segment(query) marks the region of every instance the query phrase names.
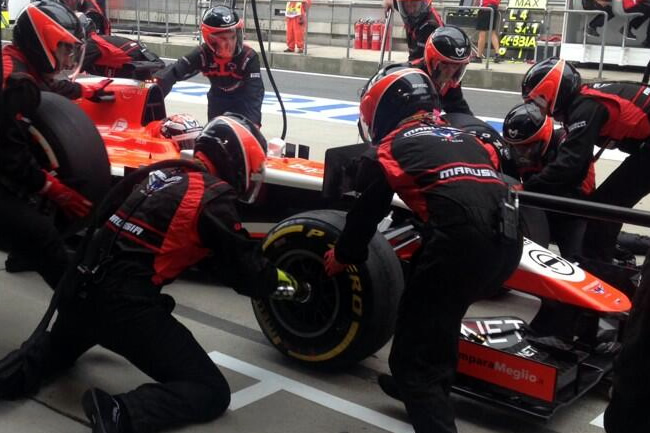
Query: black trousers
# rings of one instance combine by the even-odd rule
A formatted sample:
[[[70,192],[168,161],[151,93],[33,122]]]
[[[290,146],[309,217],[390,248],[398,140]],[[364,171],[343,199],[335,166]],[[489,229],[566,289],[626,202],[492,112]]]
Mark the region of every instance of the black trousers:
[[[434,230],[417,258],[400,304],[395,334],[389,359],[389,365],[416,433],[456,433],[454,410],[449,396],[456,369],[461,321],[471,303],[493,295],[516,268],[521,256],[521,244],[506,245],[492,239],[473,225],[463,225]]]
[[[86,299],[77,297],[62,307],[50,333],[49,340],[40,351],[38,361],[32,363],[31,373],[40,377],[25,377],[26,384],[44,381],[72,365],[83,353],[98,344],[124,357],[143,372],[159,383],[144,384],[131,391],[116,396],[126,409],[131,431],[135,433],[155,432],[184,425],[189,423],[206,422],[216,418],[226,410],[230,401],[230,390],[227,381],[188,329],[171,315],[175,303],[170,296],[158,294],[159,289],[141,280],[132,279],[120,282],[118,287],[95,286],[88,290]]]
[[[631,13],[635,12],[644,14],[631,20],[629,24],[632,28],[637,29],[642,26],[644,22],[650,20],[650,5],[642,2],[627,10],[626,12]],[[646,37],[645,41],[650,43],[650,21],[646,30]]]
[[[32,205],[28,203],[26,199],[21,199],[0,185],[0,238],[0,245],[9,251],[14,252],[34,264],[38,272],[44,279],[50,287],[55,288],[66,269],[69,259],[63,241],[51,218],[42,214]]]
[[[648,367],[650,363],[650,252],[646,257],[642,273],[641,283],[634,296],[633,305],[625,331],[622,350],[615,365],[614,374],[614,384],[612,398],[605,412],[604,424],[607,433],[645,433],[650,431],[650,418],[647,411],[650,400],[650,371]]]
[[[611,6],[603,6],[593,0],[583,0],[582,3],[583,9],[588,10],[594,10],[605,11],[607,14],[607,21],[611,20],[614,16],[614,14]],[[593,28],[597,28],[603,26],[605,22],[605,19],[603,15],[598,15],[589,22],[589,26]]]
[[[644,147],[628,156],[605,180],[590,197],[592,201],[631,208],[650,192],[650,149]],[[590,220],[585,235],[584,253],[587,257],[608,262],[613,259],[616,246],[616,240],[623,224]]]

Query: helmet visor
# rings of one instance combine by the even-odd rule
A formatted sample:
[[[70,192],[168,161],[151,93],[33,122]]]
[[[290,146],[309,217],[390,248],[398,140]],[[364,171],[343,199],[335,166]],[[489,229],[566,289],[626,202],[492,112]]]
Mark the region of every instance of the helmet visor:
[[[248,187],[246,191],[238,198],[242,202],[248,204],[254,203],[258,196],[264,181],[265,177],[265,169],[263,165],[258,173],[252,173],[249,179]]]
[[[428,8],[429,4],[428,0],[397,0],[398,9],[403,20],[410,23],[417,22],[420,18],[428,13]]]
[[[72,80],[74,80],[80,71],[85,53],[85,43],[78,43],[58,42],[56,50],[54,54],[56,61],[56,72],[62,76],[66,76]]]
[[[201,129],[197,129],[199,130],[188,132],[184,134],[172,136],[171,139],[175,142],[178,147],[179,151],[184,150],[191,150],[194,148],[197,137],[201,134]]]
[[[467,65],[466,63],[456,63],[438,62],[430,68],[432,81],[436,86],[439,91],[445,90],[450,87],[456,87],[461,81],[466,71]]]
[[[234,57],[241,52],[243,44],[243,23],[241,20],[237,25],[224,29],[205,26],[204,27],[203,35],[206,43],[215,54],[216,57],[227,59]]]
[[[511,144],[511,147],[517,168],[521,174],[532,171],[534,171],[541,166],[543,153],[547,143],[543,141],[536,141],[536,142],[524,144]]]

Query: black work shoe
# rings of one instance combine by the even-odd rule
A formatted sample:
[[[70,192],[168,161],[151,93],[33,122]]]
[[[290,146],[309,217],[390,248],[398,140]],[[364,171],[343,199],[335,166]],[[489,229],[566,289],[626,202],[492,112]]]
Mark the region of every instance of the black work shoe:
[[[289,48],[287,48],[283,51],[288,53],[290,52],[294,52],[294,50]]]
[[[630,27],[628,27],[625,35],[626,39],[632,40],[636,40],[637,39],[636,35],[632,32],[632,28]],[[624,27],[622,27],[619,29],[619,33],[623,34],[624,32]]]
[[[84,393],[82,399],[82,406],[85,413],[91,424],[92,433],[123,433],[127,430],[123,428],[125,412],[123,413],[117,400],[103,390],[97,388],[93,388]]]
[[[600,37],[600,35],[595,27],[589,26],[587,26],[587,30],[586,31],[587,35],[594,37]]]
[[[378,383],[383,392],[389,396],[397,400],[402,401],[400,393],[396,383],[392,375],[384,374],[380,374],[378,377]]]
[[[482,58],[477,56],[473,57],[472,57],[470,61],[472,63],[482,63]]]
[[[28,271],[35,271],[37,267],[27,259],[13,252],[10,252],[7,257],[5,264],[5,270],[9,273],[16,273]]]

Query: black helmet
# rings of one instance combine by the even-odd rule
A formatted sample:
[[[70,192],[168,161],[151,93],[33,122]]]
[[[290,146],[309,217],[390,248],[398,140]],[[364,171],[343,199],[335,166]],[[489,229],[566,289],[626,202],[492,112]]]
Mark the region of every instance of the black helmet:
[[[536,64],[529,69],[525,75],[522,82],[522,96],[526,102],[532,102],[538,105],[545,114],[554,116],[571,103],[573,99],[578,93],[581,86],[581,78],[579,73],[573,66],[562,59],[556,57],[552,57]]]
[[[225,6],[216,6],[207,10],[203,16],[201,26],[201,31],[203,39],[209,48],[214,52],[217,57],[227,59],[231,58],[239,54],[243,48],[243,31],[244,23],[239,17],[237,13],[230,8]]]
[[[208,123],[196,140],[194,148],[194,155],[212,172],[230,184],[236,191],[240,200],[249,203],[254,201],[263,181],[266,155],[266,141],[257,128],[252,122],[243,116],[232,113],[225,113],[224,115],[216,117]]]
[[[395,6],[400,14],[404,23],[409,26],[413,27],[423,21],[429,14],[431,0],[395,0]]]
[[[85,37],[88,38],[94,33],[97,33],[97,27],[94,21],[85,14],[81,12],[76,12],[75,15],[77,16],[84,31]]]
[[[520,174],[533,170],[537,170],[541,167],[542,159],[548,150],[554,131],[552,118],[544,114],[536,104],[530,102],[517,105],[506,115],[503,125],[503,139],[513,149],[514,159]]]
[[[466,33],[459,28],[454,26],[447,25],[442,27],[438,27],[430,36],[427,40],[425,47],[424,54],[425,63],[429,74],[435,86],[440,93],[444,93],[448,88],[458,86],[464,74],[471,55],[471,43]]]
[[[398,65],[391,65],[381,70],[373,77],[372,77],[361,92],[359,125],[361,134],[364,141],[377,144],[404,119],[420,111],[433,112],[440,109],[440,102],[434,86],[427,74],[419,69],[405,67]]]
[[[31,64],[41,73],[52,73],[76,69],[82,63],[84,33],[78,18],[69,8],[60,3],[47,0],[41,0],[30,4],[22,11],[17,20],[13,32],[13,41],[28,59]]]

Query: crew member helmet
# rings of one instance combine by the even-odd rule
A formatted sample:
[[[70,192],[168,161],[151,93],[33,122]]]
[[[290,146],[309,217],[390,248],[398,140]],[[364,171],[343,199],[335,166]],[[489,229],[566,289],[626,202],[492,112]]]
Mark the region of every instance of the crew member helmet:
[[[266,141],[255,125],[245,117],[234,113],[226,113],[211,120],[199,135],[194,148],[194,154],[209,170],[228,183],[235,189],[240,200],[246,203],[254,202],[263,182],[265,168],[266,150],[267,146]]]
[[[172,140],[177,146],[179,151],[184,150],[193,149],[197,138],[203,129],[198,120],[188,114],[175,114],[163,120],[160,127],[160,134],[164,137]]]
[[[41,0],[30,4],[21,12],[17,19],[13,32],[13,41],[36,69],[41,73],[54,73],[78,70],[82,62],[85,47],[84,40],[84,32],[78,18],[69,8],[58,2],[47,0]]]
[[[404,119],[419,112],[433,112],[440,109],[440,102],[435,88],[428,75],[420,69],[410,68],[398,65],[391,65],[381,70],[371,78],[362,91],[360,102],[359,128],[363,140],[373,144],[377,144]]]
[[[401,16],[404,23],[405,24],[411,27],[415,26],[426,19],[430,12],[430,0],[395,0],[395,6]]]
[[[224,59],[229,59],[238,55],[243,50],[243,30],[244,24],[236,12],[230,8],[225,6],[216,6],[207,10],[203,16],[201,26],[202,37],[207,45],[215,54],[215,56]]]
[[[530,102],[517,105],[506,115],[503,125],[503,139],[512,150],[514,159],[520,174],[532,171],[538,171],[541,167],[543,158],[548,150],[554,131],[552,117],[545,115],[536,104]]]
[[[465,32],[458,27],[447,25],[436,29],[427,40],[425,47],[424,54],[425,63],[430,77],[439,93],[444,94],[450,87],[457,87],[460,83],[464,75],[471,56],[471,42]]]
[[[85,14],[81,12],[76,12],[75,15],[77,16],[84,31],[85,37],[88,38],[94,33],[97,33],[97,27],[94,21]]]
[[[573,66],[562,59],[556,57],[552,57],[536,64],[529,69],[525,75],[522,82],[522,96],[525,102],[531,101],[540,107],[544,114],[554,116],[561,112],[563,108],[569,105],[579,92],[581,85],[581,78],[579,73]]]

